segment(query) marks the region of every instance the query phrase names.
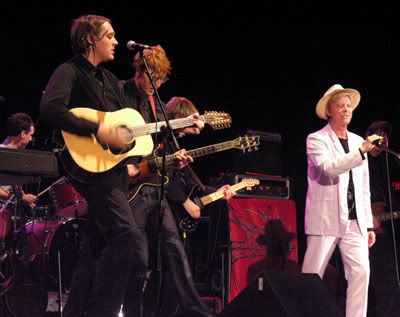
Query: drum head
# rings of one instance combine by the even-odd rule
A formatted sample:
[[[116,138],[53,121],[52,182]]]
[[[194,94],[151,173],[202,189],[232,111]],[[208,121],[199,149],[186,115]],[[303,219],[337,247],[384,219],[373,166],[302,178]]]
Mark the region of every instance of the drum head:
[[[80,219],[73,219],[65,222],[56,232],[51,242],[49,256],[49,264],[52,281],[54,284],[58,285],[59,267],[59,257],[60,259],[60,269],[62,280],[62,287],[67,290],[69,289],[73,273],[79,258],[80,252],[87,230],[87,224],[86,220]]]
[[[81,218],[77,219],[73,219],[57,221],[39,221],[32,225],[27,223],[28,241],[28,245],[34,252],[31,256],[32,269],[35,279],[41,279],[45,278],[48,282],[48,290],[58,290],[60,281],[59,276],[61,272],[61,286],[64,291],[69,290],[73,272],[76,266],[84,240],[87,236],[87,221]]]

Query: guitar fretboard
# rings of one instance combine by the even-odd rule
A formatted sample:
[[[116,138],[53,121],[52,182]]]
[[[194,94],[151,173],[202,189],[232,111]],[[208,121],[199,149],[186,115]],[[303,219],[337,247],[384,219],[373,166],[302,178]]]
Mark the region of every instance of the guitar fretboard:
[[[213,193],[202,197],[203,198],[200,198],[201,201],[204,206],[211,203],[224,197],[224,192],[222,191],[217,191]],[[231,186],[231,190],[236,191],[237,191],[246,187],[250,187],[255,185],[258,183],[252,182],[254,183],[250,183],[246,180],[239,183],[232,185]]]
[[[393,218],[396,219],[400,218],[400,211],[395,212],[391,213],[389,212],[377,215],[376,216],[377,219],[381,221],[387,221],[391,219],[391,214],[393,214]]]
[[[158,121],[160,122],[149,123],[149,124],[132,127],[129,128],[134,136],[142,136],[159,132],[161,131],[161,128],[166,126],[166,122],[164,121]],[[172,129],[177,129],[187,127],[193,125],[193,118],[180,118],[182,119],[177,119],[169,120],[170,125]],[[204,115],[201,115],[200,118],[201,121],[205,122],[205,118]]]
[[[188,154],[194,158],[203,156],[218,152],[219,152],[230,149],[234,147],[234,141],[227,141],[221,143],[203,147],[187,151]],[[166,164],[169,165],[173,164],[174,160],[174,155],[168,155],[166,158]],[[161,158],[158,158],[157,161],[160,166],[161,163]]]

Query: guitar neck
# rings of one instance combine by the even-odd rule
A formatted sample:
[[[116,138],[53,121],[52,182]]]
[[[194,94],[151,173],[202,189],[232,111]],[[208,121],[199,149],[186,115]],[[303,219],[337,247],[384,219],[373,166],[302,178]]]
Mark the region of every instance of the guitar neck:
[[[164,121],[158,121],[160,122],[156,122],[138,126],[134,127],[131,128],[134,135],[137,136],[142,136],[160,132],[162,127],[166,127],[166,122]],[[172,129],[177,129],[186,127],[194,125],[193,124],[193,118],[189,117],[188,118],[184,118],[176,119],[169,120],[169,123]],[[205,122],[205,118],[204,115],[201,115],[200,118],[201,121]]]
[[[200,199],[202,203],[204,206],[211,203],[224,197],[224,195],[223,191],[217,191],[213,193],[202,197]],[[248,186],[247,182],[241,182],[231,186],[231,190],[233,191],[237,191],[244,188]]]
[[[376,215],[375,217],[379,220],[383,222],[383,221],[387,221],[391,219],[392,216],[390,215],[393,215],[393,219],[397,219],[400,218],[400,211],[397,211],[392,213],[388,212],[381,214]]]
[[[233,148],[233,141],[227,141],[220,143],[216,144],[195,149],[191,150],[188,150],[187,153],[194,158],[203,156],[226,150]],[[166,164],[173,164],[174,160],[174,155],[168,155],[166,158]]]

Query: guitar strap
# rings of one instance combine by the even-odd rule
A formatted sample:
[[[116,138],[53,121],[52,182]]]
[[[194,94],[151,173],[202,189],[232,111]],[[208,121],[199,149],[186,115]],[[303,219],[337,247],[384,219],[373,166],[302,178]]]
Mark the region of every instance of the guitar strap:
[[[186,177],[190,178],[195,184],[195,185],[199,186],[202,191],[206,190],[204,185],[201,181],[200,179],[191,167],[192,166],[187,165],[187,166],[183,168],[183,173],[187,174],[186,175]]]
[[[151,107],[154,117],[155,121],[157,121],[157,115],[155,102],[154,97],[153,95],[149,95],[149,99]]]

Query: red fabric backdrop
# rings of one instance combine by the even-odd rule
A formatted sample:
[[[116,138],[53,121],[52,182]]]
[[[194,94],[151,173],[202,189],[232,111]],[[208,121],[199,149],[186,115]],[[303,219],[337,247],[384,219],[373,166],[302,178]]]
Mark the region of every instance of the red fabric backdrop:
[[[231,252],[232,257],[231,262],[231,269],[229,301],[233,300],[258,274],[265,270],[272,271],[297,271],[298,263],[298,254],[296,232],[296,209],[294,201],[288,200],[277,200],[258,198],[233,198],[228,201],[229,209]]]

